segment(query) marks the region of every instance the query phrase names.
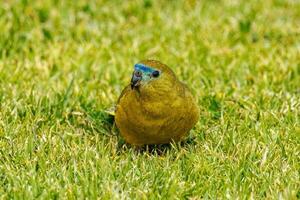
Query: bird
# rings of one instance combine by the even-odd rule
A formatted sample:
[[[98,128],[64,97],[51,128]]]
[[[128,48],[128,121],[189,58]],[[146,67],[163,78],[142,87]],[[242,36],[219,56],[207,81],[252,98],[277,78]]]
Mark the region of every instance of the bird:
[[[143,60],[135,64],[131,79],[130,84],[125,87],[118,99],[115,110],[115,123],[120,133],[127,143],[137,146],[148,145],[154,145],[165,144],[173,142],[178,142],[184,139],[197,122],[199,118],[199,108],[190,90],[185,84],[178,80],[171,68],[159,61],[155,60]]]

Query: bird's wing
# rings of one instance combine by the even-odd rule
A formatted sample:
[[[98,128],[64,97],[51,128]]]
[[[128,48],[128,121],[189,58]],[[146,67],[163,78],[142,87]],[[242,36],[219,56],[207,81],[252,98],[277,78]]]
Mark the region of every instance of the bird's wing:
[[[131,90],[131,86],[129,85],[126,87],[125,87],[121,93],[121,94],[117,102],[118,105],[123,96]]]

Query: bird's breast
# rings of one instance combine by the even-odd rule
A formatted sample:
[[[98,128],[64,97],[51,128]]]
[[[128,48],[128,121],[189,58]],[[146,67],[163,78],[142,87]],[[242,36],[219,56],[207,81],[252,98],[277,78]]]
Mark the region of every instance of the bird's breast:
[[[116,112],[116,123],[122,134],[129,143],[138,144],[152,144],[165,143],[173,139],[177,141],[194,125],[197,117],[193,108],[194,103],[189,102],[189,97],[175,92],[163,93],[164,94],[154,93],[144,93],[133,90],[129,90],[119,101]]]
[[[145,127],[143,128],[150,126],[154,127],[161,126],[163,123],[174,115],[174,111],[180,106],[180,100],[176,98],[169,95],[162,95],[156,96],[157,95],[148,96],[150,95],[145,95],[136,91],[132,90],[125,96],[121,100],[118,106],[118,110],[123,113],[124,117],[126,117],[127,122],[131,125]]]

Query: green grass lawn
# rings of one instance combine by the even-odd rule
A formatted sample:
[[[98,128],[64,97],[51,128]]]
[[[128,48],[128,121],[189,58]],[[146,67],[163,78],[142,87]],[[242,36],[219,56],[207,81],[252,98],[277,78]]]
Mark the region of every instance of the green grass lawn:
[[[88,4],[83,1],[45,1],[13,0],[0,2],[0,199],[73,199],[77,198],[130,199],[238,199],[300,199],[300,2],[296,0],[236,1],[225,0],[153,1],[92,1]],[[182,81],[189,85],[200,107],[200,120],[184,143],[137,149],[125,144],[115,127],[111,127],[111,119],[103,111],[115,103],[123,88],[129,83],[134,63],[147,58],[156,59],[168,64]]]

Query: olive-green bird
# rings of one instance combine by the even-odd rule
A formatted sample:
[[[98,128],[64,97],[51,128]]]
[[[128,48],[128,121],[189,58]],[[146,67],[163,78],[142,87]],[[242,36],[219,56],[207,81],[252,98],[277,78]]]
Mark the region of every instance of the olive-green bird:
[[[199,110],[193,97],[187,86],[178,80],[172,70],[166,65],[158,61],[152,60],[146,60],[135,64],[130,84],[123,90],[118,100],[116,108],[115,119],[116,125],[120,131],[121,134],[128,143],[140,146],[146,144],[163,144],[173,141],[177,142],[184,138],[192,127],[195,125],[199,117]]]

